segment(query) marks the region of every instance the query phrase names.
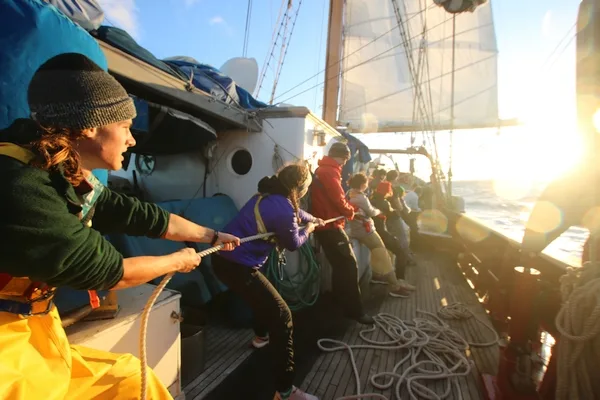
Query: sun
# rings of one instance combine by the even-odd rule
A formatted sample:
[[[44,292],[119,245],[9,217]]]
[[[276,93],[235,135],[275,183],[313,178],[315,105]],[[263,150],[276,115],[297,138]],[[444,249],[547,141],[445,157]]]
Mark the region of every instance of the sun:
[[[513,135],[499,136],[492,161],[493,169],[491,175],[495,183],[495,189],[497,194],[502,197],[516,199],[525,197],[536,184],[547,183],[557,178],[575,166],[583,154],[583,148],[581,138],[575,125],[568,122],[555,119],[540,121],[532,120],[519,127],[520,135]]]

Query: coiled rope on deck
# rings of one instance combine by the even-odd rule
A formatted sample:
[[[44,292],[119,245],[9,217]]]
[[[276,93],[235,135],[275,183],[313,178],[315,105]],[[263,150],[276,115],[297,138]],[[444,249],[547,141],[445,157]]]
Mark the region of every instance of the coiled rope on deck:
[[[558,341],[558,366],[556,400],[600,398],[600,382],[597,378],[597,369],[600,364],[600,263],[587,262],[581,268],[569,268],[567,274],[560,277],[561,291],[563,304],[555,320],[556,327],[560,334]]]
[[[400,394],[401,389],[405,384],[411,400],[421,399],[440,400],[449,396],[454,385],[459,399],[462,398],[458,381],[459,377],[468,375],[472,368],[472,363],[464,353],[471,346],[484,347],[496,345],[498,341],[498,335],[494,329],[475,315],[462,303],[455,303],[438,309],[438,316],[427,311],[417,310],[417,313],[429,316],[434,319],[416,318],[411,321],[405,321],[391,314],[381,313],[374,317],[376,326],[360,331],[359,336],[368,344],[349,345],[341,341],[330,339],[321,339],[316,343],[320,349],[326,352],[345,350],[349,353],[356,384],[356,395],[338,397],[336,400],[351,400],[368,399],[389,400],[387,396],[377,393],[361,393],[360,379],[353,350],[362,349],[375,349],[395,351],[406,349],[407,354],[397,362],[392,370],[373,374],[370,378],[370,382],[373,387],[383,390],[390,388],[396,382],[394,392],[397,399],[401,399]],[[494,340],[483,343],[468,342],[441,319],[465,320],[473,317],[494,333]],[[439,394],[426,386],[424,381],[438,380],[444,383],[443,393]],[[377,341],[370,338],[376,336],[378,330],[383,331],[389,340]],[[411,361],[408,367],[401,375],[398,371],[407,361]]]
[[[147,361],[146,346],[147,326],[150,312],[157,299],[175,273],[171,273],[166,275],[153,291],[144,308],[141,319],[139,349],[141,365],[141,391],[140,400],[146,400],[147,396]],[[254,235],[240,239],[240,244],[269,237],[276,234],[272,232]],[[196,253],[201,257],[204,257],[223,249],[224,245],[218,245]],[[324,221],[325,225],[345,217],[341,216]]]

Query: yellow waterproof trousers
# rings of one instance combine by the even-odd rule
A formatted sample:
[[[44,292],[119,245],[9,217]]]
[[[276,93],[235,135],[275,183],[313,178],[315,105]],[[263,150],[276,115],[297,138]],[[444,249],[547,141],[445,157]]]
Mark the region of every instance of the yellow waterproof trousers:
[[[141,391],[141,374],[140,361],[130,354],[116,354],[87,348],[69,344],[58,313],[55,306],[49,314],[40,316],[24,317],[12,313],[0,312],[0,400],[52,400],[72,399],[77,400],[100,399],[139,399]],[[147,398],[152,400],[173,399],[168,390],[149,369]]]

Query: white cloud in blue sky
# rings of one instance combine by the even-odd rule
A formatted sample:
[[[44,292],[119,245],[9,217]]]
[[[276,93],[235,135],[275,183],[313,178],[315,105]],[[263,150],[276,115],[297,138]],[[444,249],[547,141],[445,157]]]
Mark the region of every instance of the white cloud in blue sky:
[[[221,26],[224,30],[227,35],[232,36],[233,36],[234,32],[233,28],[228,24],[222,16],[218,15],[216,15],[209,20],[209,25],[214,26]]]
[[[138,10],[135,0],[99,0],[99,3],[105,13],[105,17],[108,23],[112,24],[127,31],[134,39],[139,40],[140,36],[140,27],[138,15]]]

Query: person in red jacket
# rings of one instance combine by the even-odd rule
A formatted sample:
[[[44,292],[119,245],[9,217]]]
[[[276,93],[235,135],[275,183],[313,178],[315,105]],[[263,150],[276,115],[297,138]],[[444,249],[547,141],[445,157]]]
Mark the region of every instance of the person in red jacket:
[[[347,316],[362,324],[374,324],[373,318],[365,313],[361,299],[358,283],[358,264],[348,237],[344,230],[345,219],[341,219],[317,228],[314,233],[332,267],[332,289],[335,297],[346,307],[345,311]],[[347,145],[337,141],[331,147],[327,155],[319,161],[319,166],[316,170],[311,192],[312,214],[316,217],[324,220],[342,216],[350,220],[354,218],[355,209],[347,200],[341,184],[341,170],[350,157],[350,151]]]

